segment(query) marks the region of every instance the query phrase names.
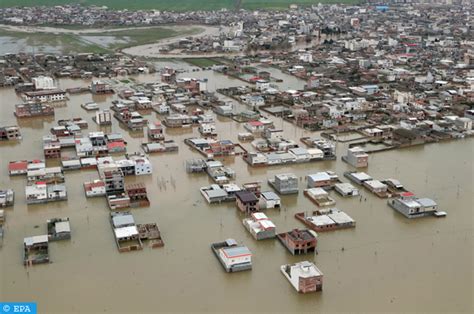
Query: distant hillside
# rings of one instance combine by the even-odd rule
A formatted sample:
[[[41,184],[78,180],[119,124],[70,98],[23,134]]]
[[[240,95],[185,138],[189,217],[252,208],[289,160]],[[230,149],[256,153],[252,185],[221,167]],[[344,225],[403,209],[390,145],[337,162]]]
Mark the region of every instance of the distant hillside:
[[[0,0],[0,7],[29,6],[51,6],[76,3],[80,3],[84,5],[91,5],[106,6],[112,9],[129,9],[133,10],[148,9],[184,11],[207,10],[217,10],[223,8],[234,9],[238,0]],[[362,2],[359,0],[241,0],[241,7],[245,9],[281,9],[288,8],[289,4],[308,5],[314,5],[320,3],[337,3],[356,4]]]

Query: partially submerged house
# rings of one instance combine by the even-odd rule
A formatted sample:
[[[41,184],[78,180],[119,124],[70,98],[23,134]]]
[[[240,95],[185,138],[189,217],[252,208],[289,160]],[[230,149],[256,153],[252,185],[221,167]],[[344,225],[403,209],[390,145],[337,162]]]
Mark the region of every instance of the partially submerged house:
[[[162,239],[160,231],[157,224],[155,223],[146,223],[144,224],[137,224],[137,228],[139,233],[139,237],[142,242],[144,242],[148,241],[151,248],[156,248],[163,247],[164,245],[163,239]]]
[[[384,198],[391,196],[388,192],[388,186],[380,181],[378,180],[365,180],[363,184],[369,191],[373,193],[379,197]]]
[[[126,252],[130,251],[141,250],[143,247],[138,229],[135,223],[133,216],[128,212],[111,212],[111,223],[114,235],[119,252]]]
[[[408,192],[405,188],[401,182],[395,179],[390,178],[388,179],[382,180],[381,182],[387,186],[388,190],[388,191],[392,197],[397,197],[407,192]]]
[[[303,212],[295,214],[295,218],[301,221],[308,227],[318,232],[347,228],[355,227],[355,221],[348,215],[344,212],[340,210],[335,208],[329,209],[323,209],[315,211]]]
[[[349,183],[339,183],[335,184],[335,190],[341,195],[345,197],[351,196],[355,196],[359,195],[359,190]]]
[[[12,206],[14,205],[14,191],[11,189],[8,189],[4,190],[0,190],[0,207],[2,208]]]
[[[283,274],[297,291],[301,293],[307,293],[314,292],[322,290],[323,282],[323,273],[318,269],[314,263],[307,261],[304,261],[293,264],[282,265],[280,268]]]
[[[323,206],[330,206],[335,204],[336,203],[334,199],[329,196],[328,192],[327,192],[322,188],[317,187],[319,188],[312,188],[304,190],[304,194],[312,201],[317,205],[322,207]]]
[[[266,191],[268,192],[262,192],[260,195],[259,202],[259,206],[261,209],[280,208],[281,204],[281,200],[279,196],[275,193],[271,191]]]
[[[65,178],[64,173],[61,167],[49,167],[47,168],[31,169],[27,171],[27,180],[29,184],[37,182],[44,182],[47,184],[56,184],[65,182]]]
[[[332,171],[321,171],[323,172],[318,172],[314,174],[311,174],[307,176],[307,184],[308,188],[320,188],[329,189],[333,188],[335,184],[340,182],[337,174]]]
[[[165,117],[163,123],[166,127],[173,128],[187,128],[192,127],[193,123],[193,120],[191,116],[184,114],[172,114],[170,115]]]
[[[6,126],[4,127],[0,127],[0,141],[10,141],[21,140],[22,136],[21,135],[20,128],[17,126]]]
[[[67,192],[65,184],[47,184],[44,182],[36,182],[35,184],[26,186],[25,189],[26,200],[27,204],[35,204],[67,200]]]
[[[97,180],[89,181],[84,183],[84,188],[86,196],[87,197],[92,197],[105,196],[106,194],[105,182],[99,179],[95,179]]]
[[[433,200],[428,198],[417,198],[414,194],[410,192],[402,193],[399,198],[391,199],[388,201],[388,205],[403,215],[408,218],[416,218],[435,215],[438,211],[438,207],[437,203]]]
[[[372,180],[372,177],[367,174],[368,173],[362,172],[350,171],[352,172],[345,172],[344,175],[346,177],[353,182],[359,185],[363,185],[364,182]]]
[[[206,136],[213,136],[217,135],[217,130],[215,124],[211,123],[201,123],[198,129],[201,135]]]
[[[278,174],[272,179],[268,179],[268,181],[269,185],[273,188],[280,194],[296,194],[299,192],[298,183],[298,177],[295,175],[291,173],[288,173],[284,174]]]
[[[148,198],[146,187],[143,183],[133,183],[135,184],[131,184],[127,185],[125,189],[130,201],[130,207],[146,207],[150,205],[150,202]]]
[[[165,141],[159,142],[144,143],[142,144],[142,148],[146,154],[147,153],[151,154],[153,153],[174,152],[178,151],[179,149],[179,145],[173,140],[169,140]]]
[[[213,185],[206,187],[204,187],[200,188],[200,191],[203,196],[209,204],[214,203],[220,203],[229,200],[227,192],[217,184],[213,184]]]
[[[261,195],[261,182],[259,181],[255,181],[257,182],[249,182],[242,184],[242,189],[253,193],[256,195],[254,196],[260,197]]]
[[[95,116],[94,118],[93,116],[93,121],[95,121],[98,125],[102,126],[107,125],[112,125],[112,113],[111,111],[106,109],[107,110],[100,110],[96,111]],[[86,107],[86,111],[87,109],[89,107]]]
[[[295,229],[288,232],[277,234],[277,237],[280,241],[289,251],[293,255],[305,254],[308,253],[315,252],[317,244],[317,233],[311,230],[305,230]]]
[[[274,238],[276,233],[276,227],[274,223],[263,213],[259,212],[255,212],[250,215],[250,218],[243,219],[243,224],[256,240],[268,239],[269,238]]]
[[[161,123],[161,122],[158,121],[153,123],[149,121],[147,125],[147,134],[148,136],[151,141],[160,141],[165,139],[165,137],[163,131],[163,127]]]
[[[24,245],[23,249],[24,253],[23,262],[25,266],[31,266],[35,264],[48,263],[50,262],[49,255],[49,248],[48,235],[38,235],[40,236],[35,236],[24,238]]]
[[[55,102],[67,100],[66,93],[65,91],[58,89],[49,89],[51,90],[46,90],[32,91],[24,92],[23,97],[24,101],[27,102],[34,102],[34,101],[42,103],[47,102]]]
[[[245,246],[240,245],[233,239],[227,239],[226,241],[212,244],[211,247],[212,250],[226,271],[227,272],[234,272],[248,270],[252,269],[252,254],[250,250]]]
[[[247,214],[254,213],[252,212],[257,212],[259,209],[259,201],[257,197],[256,197],[254,193],[247,191],[243,190],[245,191],[239,191],[235,193],[236,197],[236,205],[239,210]]]
[[[348,155],[342,156],[342,160],[356,168],[364,168],[368,166],[368,154],[360,147],[353,147],[348,149],[347,154]]]
[[[221,185],[226,184],[230,182],[230,180],[235,178],[235,171],[229,167],[225,167],[222,162],[214,160],[210,160],[206,162],[206,171],[210,178],[216,183]]]
[[[71,238],[71,230],[70,225],[69,218],[55,218],[47,220],[48,240],[52,241],[63,240],[67,240]]]
[[[45,165],[44,160],[34,160],[30,161],[26,160],[21,160],[17,161],[10,161],[8,167],[8,171],[10,176],[21,175],[28,174],[26,173],[30,170],[34,170],[38,169],[45,168]]]
[[[15,113],[14,113],[17,118],[25,118],[36,117],[53,116],[54,114],[54,107],[52,107],[46,104],[40,103],[27,103],[23,104],[20,104],[15,106]]]

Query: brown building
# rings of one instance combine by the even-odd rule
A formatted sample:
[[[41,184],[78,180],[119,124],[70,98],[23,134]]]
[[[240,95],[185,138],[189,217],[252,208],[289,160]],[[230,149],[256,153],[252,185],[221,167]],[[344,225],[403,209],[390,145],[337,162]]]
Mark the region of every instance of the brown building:
[[[258,199],[255,195],[254,193],[247,191],[239,191],[235,193],[236,197],[236,204],[237,206],[242,212],[249,213],[255,212],[259,210]]]
[[[44,144],[43,149],[45,158],[48,159],[61,158],[61,147],[59,143],[60,142],[49,142]]]
[[[285,233],[277,234],[278,238],[285,247],[289,250],[291,254],[296,255],[309,253],[315,251],[317,244],[317,238],[315,232],[308,230],[303,230],[295,229]]]
[[[17,118],[31,117],[48,116],[54,115],[54,108],[46,104],[36,103],[28,103],[24,104],[20,104],[15,106],[15,113],[14,113]]]
[[[114,93],[112,87],[104,82],[100,81],[93,81],[91,85],[91,93],[94,94],[109,94]]]
[[[150,203],[147,195],[147,191],[145,185],[142,183],[138,183],[134,184],[131,184],[126,186],[126,191],[130,200],[130,206],[133,207],[145,207],[150,205]]]
[[[250,192],[254,193],[257,198],[260,197],[261,193],[261,182],[251,182],[249,183],[244,183],[242,186],[243,189],[249,192]]]
[[[8,126],[4,127],[0,127],[0,140],[8,141],[9,140],[17,140],[21,139],[21,135],[20,130],[18,126]]]

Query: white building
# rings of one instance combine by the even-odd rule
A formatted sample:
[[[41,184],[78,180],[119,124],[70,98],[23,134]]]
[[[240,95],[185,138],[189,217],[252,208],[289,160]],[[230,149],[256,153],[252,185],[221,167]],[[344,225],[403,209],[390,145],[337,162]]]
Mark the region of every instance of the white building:
[[[307,150],[311,160],[322,159],[324,158],[324,152],[322,150],[315,148],[308,148]]]
[[[96,113],[94,121],[99,125],[108,125],[112,124],[112,113],[108,110],[100,110],[96,112]]]
[[[84,183],[84,188],[86,196],[87,197],[91,197],[102,196],[106,195],[105,183],[101,180],[97,180],[99,179],[93,181]]]
[[[309,63],[313,61],[313,57],[311,53],[304,53],[299,55],[299,60],[306,63]]]
[[[25,187],[25,193],[27,204],[39,202],[46,202],[48,198],[47,191],[47,185],[44,183],[36,183],[38,184],[30,185]]]
[[[252,253],[247,247],[243,246],[229,246],[231,247],[226,247],[219,249],[219,257],[224,264],[227,269],[231,269],[240,265],[244,265],[251,264]]]
[[[137,157],[138,156],[133,156],[132,160],[134,161],[135,165],[135,175],[147,175],[152,174],[152,165],[149,159],[143,156]]]
[[[264,130],[263,138],[264,137],[269,140],[273,140],[282,139],[283,137],[283,129],[280,129],[268,128]]]
[[[298,263],[293,264],[283,265],[280,268],[283,274],[297,291],[303,293],[313,292],[322,290],[323,280],[323,273],[312,263],[308,261],[303,261]]]
[[[249,132],[254,133],[262,133],[265,129],[265,124],[260,121],[250,121],[244,124],[244,128],[248,130]]]
[[[265,165],[268,163],[268,159],[266,155],[261,153],[254,152],[250,152],[248,155],[246,160],[247,160],[250,165],[254,166]]]
[[[263,209],[278,208],[280,208],[281,204],[281,200],[279,196],[275,193],[271,191],[267,191],[269,192],[262,192],[260,195],[259,203],[259,207]]]
[[[27,102],[34,101],[38,101],[43,103],[46,102],[53,102],[66,100],[66,94],[67,93],[62,90],[58,89],[48,89],[50,90],[45,90],[26,92],[23,95],[23,99]]]
[[[454,122],[457,128],[458,128],[464,131],[468,131],[472,130],[472,122],[474,121],[469,118],[465,117],[460,117],[456,119],[455,118]]]
[[[275,237],[276,233],[276,227],[274,223],[270,220],[268,218],[265,214],[260,212],[255,212],[257,213],[252,213],[250,218],[243,219],[243,224],[256,240],[266,239]]]
[[[55,89],[56,87],[54,83],[54,81],[51,77],[43,76],[39,76],[32,79],[33,82],[35,87],[35,90],[40,90]]]
[[[257,80],[256,83],[256,89],[262,91],[270,88],[270,83],[266,80]]]
[[[339,183],[335,184],[335,190],[340,194],[345,197],[346,196],[355,196],[359,195],[359,190],[349,183]]]
[[[253,95],[248,97],[247,98],[246,96],[245,101],[250,107],[255,108],[265,105],[265,101],[263,97],[258,95]]]
[[[200,133],[201,134],[205,136],[212,135],[217,135],[216,127],[214,124],[210,123],[203,123],[202,125],[201,123],[198,129]]]
[[[66,186],[61,184],[57,184],[49,185],[43,182],[38,182],[37,184],[31,185],[25,187],[26,202],[29,204],[45,203],[51,201],[56,201],[63,200],[67,199],[67,195]]]
[[[354,148],[349,148],[347,151],[347,155],[342,157],[342,160],[357,168],[361,168],[369,166],[368,165],[368,154],[360,147],[352,147]]]
[[[388,200],[389,207],[390,206],[408,218],[417,218],[432,215],[436,213],[438,208],[437,204],[434,200],[426,198],[419,198],[415,197],[412,193],[408,192],[403,194],[400,198]]]

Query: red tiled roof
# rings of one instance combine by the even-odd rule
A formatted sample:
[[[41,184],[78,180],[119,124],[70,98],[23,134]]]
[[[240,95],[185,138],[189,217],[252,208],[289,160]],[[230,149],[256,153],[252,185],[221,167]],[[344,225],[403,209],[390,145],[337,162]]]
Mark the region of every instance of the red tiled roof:
[[[264,124],[260,121],[250,121],[249,124],[253,126],[261,126]]]
[[[108,148],[123,147],[125,147],[125,143],[123,142],[112,142],[107,144]]]
[[[27,168],[28,162],[26,161],[13,161],[15,162],[10,162],[8,168],[10,171],[19,170],[26,170]]]

